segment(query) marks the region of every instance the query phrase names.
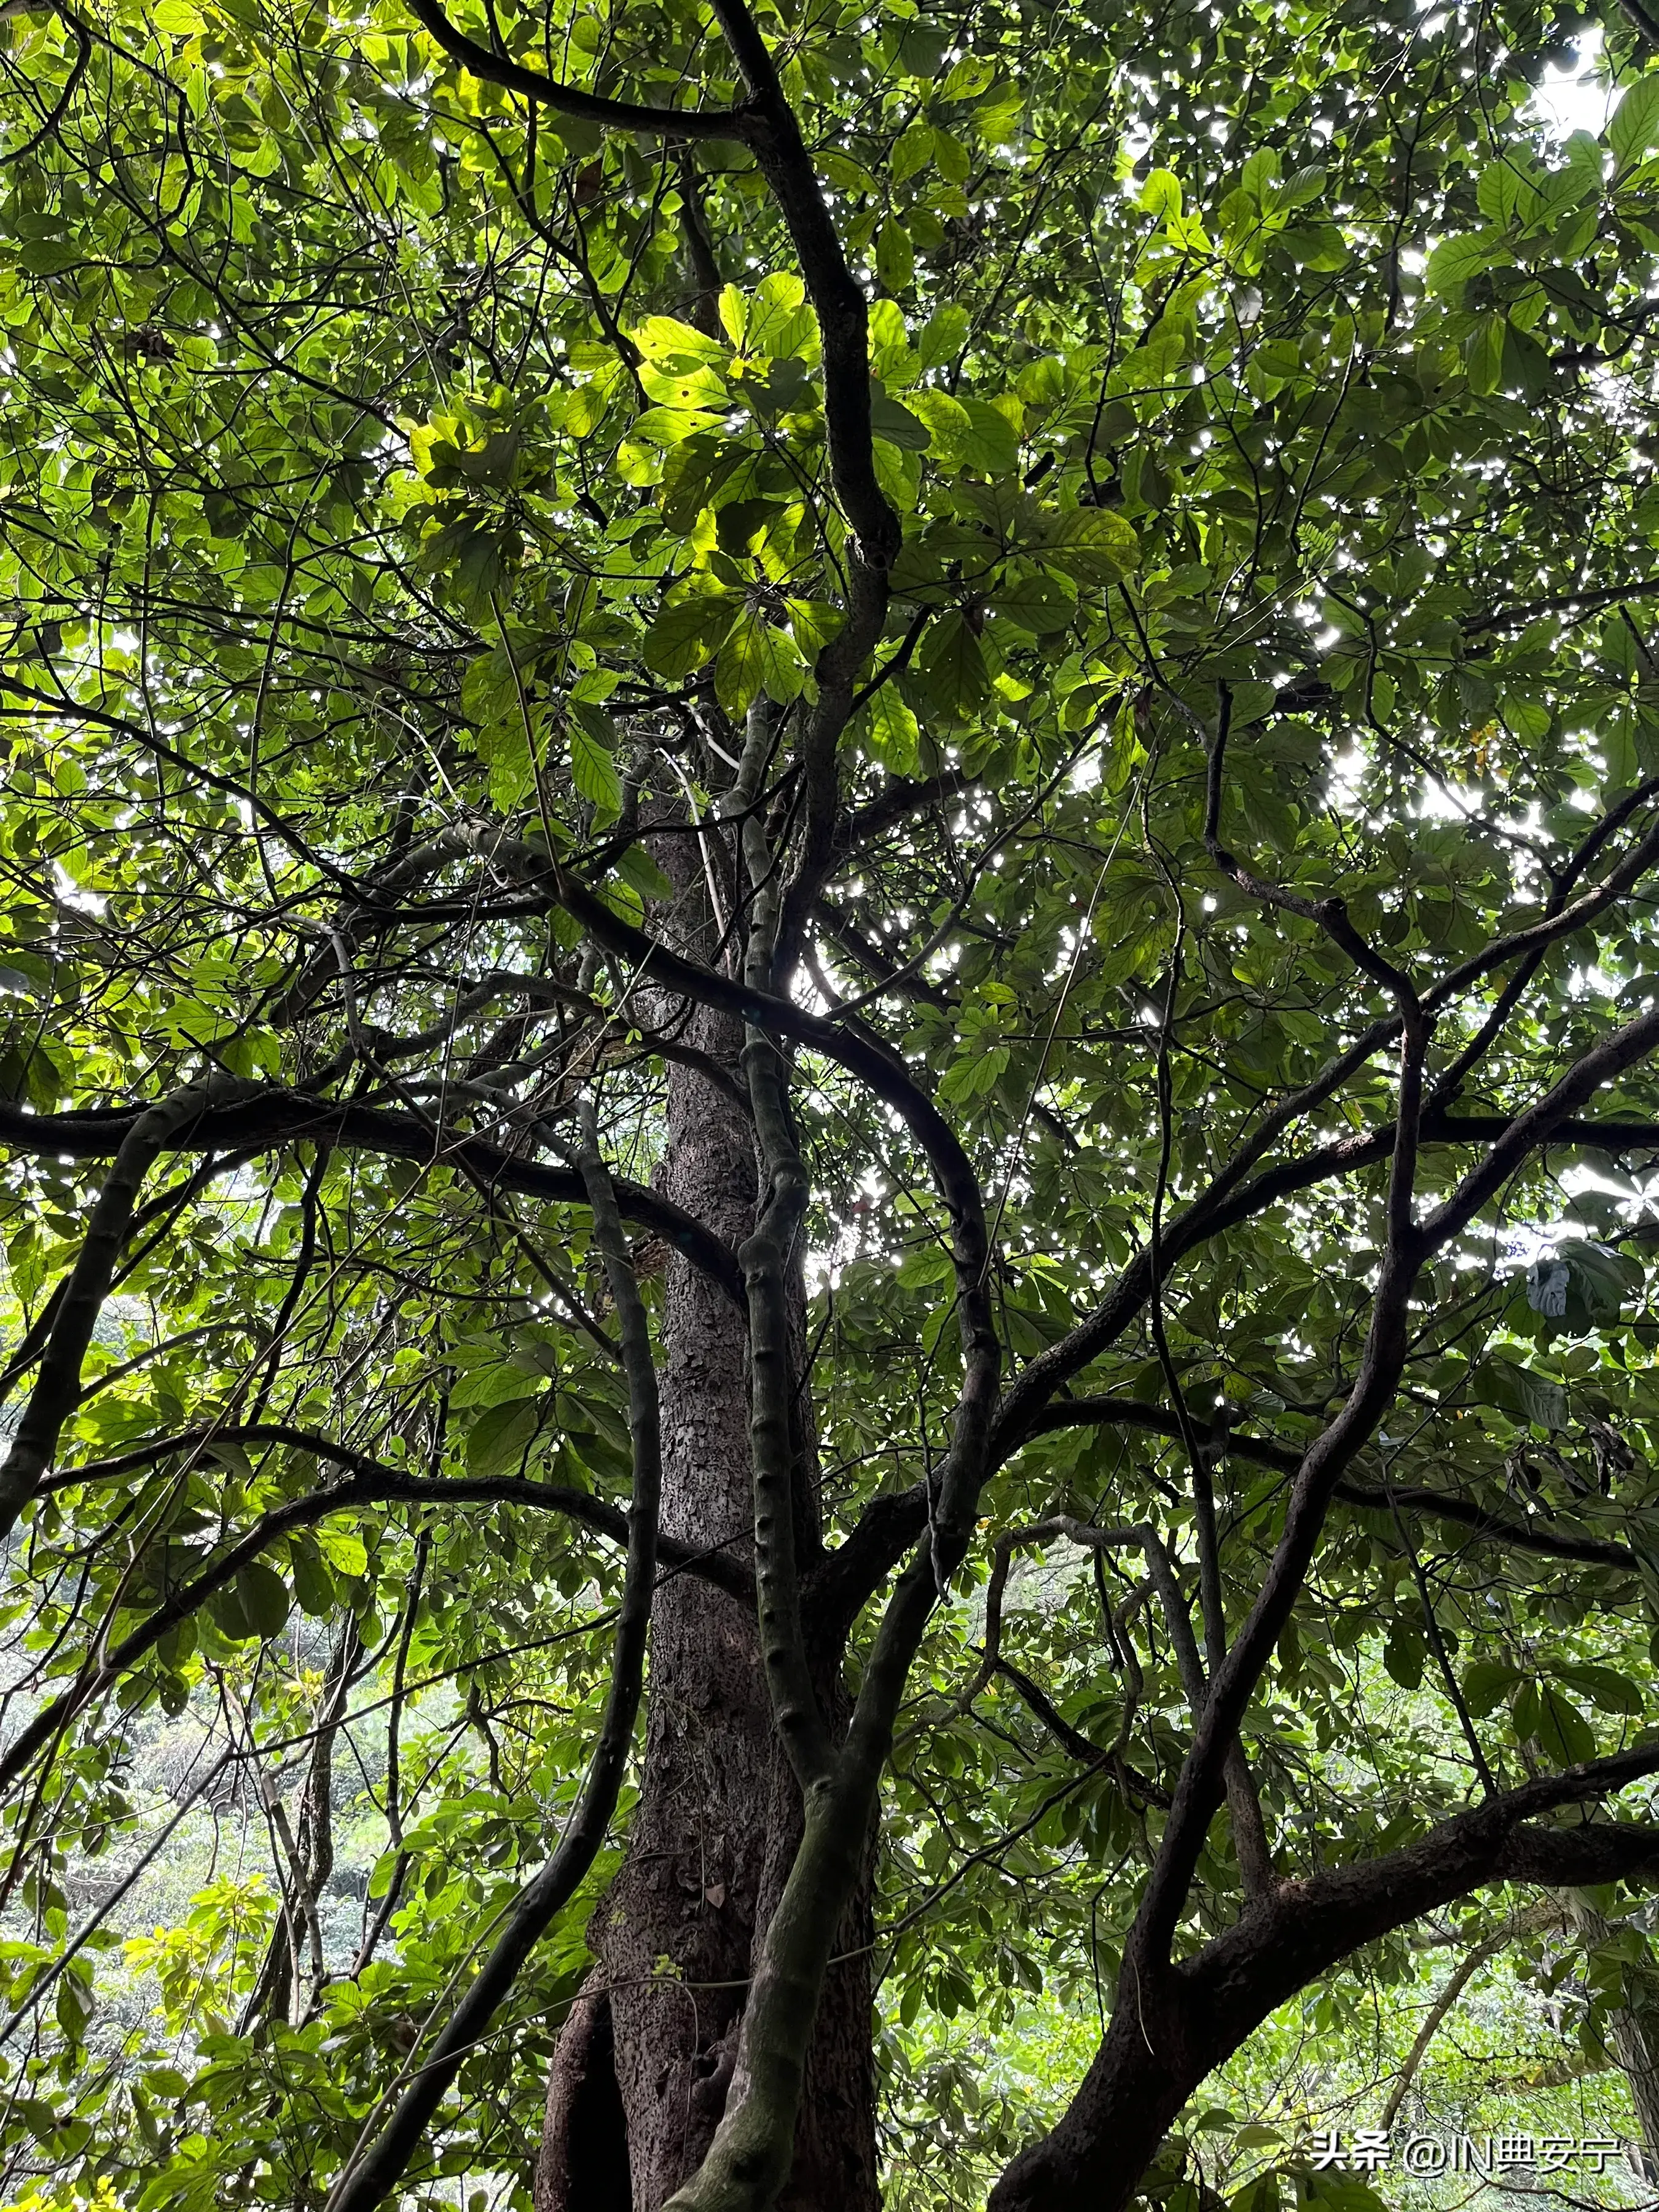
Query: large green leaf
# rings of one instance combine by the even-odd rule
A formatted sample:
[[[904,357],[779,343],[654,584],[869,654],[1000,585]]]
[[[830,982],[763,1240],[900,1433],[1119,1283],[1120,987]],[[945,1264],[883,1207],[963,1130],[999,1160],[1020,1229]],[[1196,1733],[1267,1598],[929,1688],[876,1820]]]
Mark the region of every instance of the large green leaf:
[[[1082,584],[1097,586],[1117,581],[1134,570],[1139,561],[1139,545],[1134,530],[1121,516],[1102,508],[1077,508],[1054,517],[1049,526],[1042,556],[1046,563]]]

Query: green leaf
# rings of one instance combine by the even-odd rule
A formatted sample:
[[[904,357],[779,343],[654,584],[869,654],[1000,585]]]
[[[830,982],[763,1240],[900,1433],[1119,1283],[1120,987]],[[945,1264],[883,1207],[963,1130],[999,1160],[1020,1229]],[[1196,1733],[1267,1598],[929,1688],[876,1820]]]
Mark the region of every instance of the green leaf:
[[[711,429],[714,418],[709,415],[656,405],[641,412],[630,425],[629,435],[662,448],[673,447]]]
[[[1305,2206],[1325,2208],[1325,2212],[1388,2212],[1383,2197],[1356,2173],[1331,2169],[1310,2172],[1300,2182],[1297,2193]]]
[[[38,275],[52,275],[76,266],[86,258],[83,250],[75,240],[67,239],[44,239],[32,241],[24,247],[19,257],[20,265],[29,273]]]
[[[1523,1368],[1512,1360],[1495,1357],[1478,1364],[1470,1373],[1469,1387],[1477,1402],[1495,1406],[1513,1417],[1551,1431],[1564,1431],[1570,1425],[1567,1392],[1560,1382]]]
[[[1473,1717],[1482,1718],[1493,1712],[1523,1678],[1519,1669],[1504,1661],[1478,1661],[1466,1669],[1462,1684],[1464,1698]]]
[[[1535,1741],[1547,1759],[1565,1767],[1583,1764],[1595,1757],[1596,1749],[1594,1732],[1580,1711],[1551,1685],[1535,1685],[1532,1708],[1523,1713],[1522,1705],[1526,1692],[1516,1701],[1515,1724],[1517,1736]]]
[[[1585,1695],[1599,1711],[1625,1717],[1638,1717],[1645,1708],[1641,1689],[1629,1677],[1607,1666],[1595,1662],[1557,1663],[1550,1668],[1553,1677]]]
[[[1431,294],[1449,296],[1457,294],[1472,277],[1491,268],[1504,252],[1501,243],[1492,232],[1483,232],[1443,240],[1430,254],[1423,274],[1425,289]]]
[[[1502,156],[1488,164],[1478,181],[1476,198],[1480,211],[1497,225],[1505,226],[1517,217],[1523,222],[1529,221],[1538,207],[1540,196],[1522,166],[1523,157],[1515,151],[1506,151]]]
[[[894,183],[904,183],[927,167],[933,155],[935,134],[932,127],[921,120],[908,125],[895,143],[889,158],[889,171]]]
[[[1036,637],[1065,629],[1073,619],[1077,606],[1077,590],[1069,577],[1023,560],[1007,563],[991,588],[990,601],[995,613]]]
[[[290,1540],[290,1565],[295,1596],[303,1612],[315,1620],[329,1617],[339,1601],[315,1539],[308,1534]]]
[[[1507,318],[1504,325],[1501,379],[1504,387],[1531,403],[1540,400],[1549,389],[1553,370],[1548,356],[1533,336]]]
[[[876,259],[877,273],[882,283],[893,294],[908,290],[914,280],[915,265],[914,251],[909,234],[897,220],[890,216],[882,225],[877,239]]]
[[[1650,71],[1638,77],[1622,95],[1607,125],[1606,139],[1621,167],[1628,166],[1659,143],[1659,72]]]
[[[965,52],[954,64],[939,92],[939,97],[945,103],[977,98],[994,80],[996,73],[994,63],[981,56]]]
[[[83,2040],[90,2010],[84,1994],[73,1977],[66,1974],[58,1983],[54,2000],[54,2012],[57,2023],[69,2045],[73,2048]]]
[[[917,766],[920,732],[916,717],[890,681],[878,690],[868,705],[866,747],[872,757],[895,775],[910,775]]]
[[[234,1640],[268,1639],[280,1632],[289,1617],[291,1597],[285,1580],[273,1567],[261,1560],[253,1560],[242,1569],[234,1580],[211,1600],[210,1608],[219,1626]]]
[[[1099,586],[1113,583],[1133,573],[1139,566],[1140,550],[1136,532],[1121,515],[1105,508],[1088,507],[1067,511],[1051,519],[1042,562],[1083,584]]]
[[[468,1474],[482,1477],[518,1469],[537,1433],[542,1413],[539,1398],[520,1398],[489,1407],[477,1417],[467,1433],[465,1454]]]
[[[1528,699],[1513,692],[1504,694],[1499,709],[1506,726],[1516,735],[1529,741],[1538,742],[1548,737],[1553,720],[1549,708],[1541,702]]]
[[[690,673],[718,650],[742,606],[742,594],[734,591],[695,593],[662,608],[646,633],[641,649],[647,665],[664,677],[680,678]]]
[[[615,731],[609,716],[596,706],[573,699],[568,702],[566,731],[572,777],[576,790],[608,816],[619,813],[622,803],[622,785],[614,755]]]
[[[1468,380],[1471,391],[1482,397],[1498,391],[1503,377],[1506,325],[1504,317],[1494,313],[1481,316],[1465,346]]]
[[[764,689],[768,657],[766,639],[767,625],[760,611],[748,607],[737,617],[715,661],[715,696],[729,714],[741,715]]]
[[[1280,2212],[1280,2176],[1277,2169],[1270,2169],[1245,2184],[1228,2200],[1229,2212]],[[1253,2131],[1247,2128],[1238,2130],[1234,2140],[1245,2148],[1244,2138]],[[1268,2134],[1278,2141],[1276,2131],[1268,2130]]]
[[[962,402],[968,418],[969,429],[960,456],[963,464],[995,479],[1014,476],[1018,469],[1019,440],[1012,422],[995,405],[969,396]]]
[[[730,358],[729,349],[716,337],[668,315],[650,315],[634,325],[628,334],[647,359],[671,369],[686,369],[702,364],[724,370]]]
[[[642,845],[629,845],[617,862],[617,873],[646,898],[666,902],[674,896],[674,888],[671,880]]]
[[[810,662],[841,630],[845,618],[842,611],[823,601],[790,597],[785,603],[788,612],[790,633],[803,659]]]
[[[912,392],[907,402],[908,411],[926,426],[933,454],[948,466],[960,465],[974,429],[967,409],[951,396],[933,386]]]
[[[368,1571],[368,1549],[360,1536],[346,1528],[325,1522],[319,1526],[317,1534],[318,1546],[331,1571],[350,1580],[359,1579]]]
[[[715,696],[729,714],[741,714],[763,691],[776,703],[786,703],[800,694],[805,671],[793,639],[769,622],[760,608],[751,608],[738,617],[715,663]]]
[[[989,691],[989,678],[977,637],[960,611],[951,611],[931,629],[924,643],[920,665],[929,696],[946,716],[957,717],[971,713]]]
[[[872,302],[868,315],[871,374],[873,381],[885,385],[912,381],[920,367],[911,347],[903,315],[896,301],[878,299]]]
[[[805,304],[805,285],[793,272],[775,272],[763,278],[748,300],[733,286],[726,287],[719,304],[721,320],[735,343],[751,354],[775,358],[813,358],[817,349],[816,320]]]
[[[929,431],[913,412],[888,396],[884,390],[872,386],[872,426],[873,435],[902,449],[926,450],[929,443]]]
[[[1420,1627],[1397,1614],[1392,1619],[1383,1652],[1383,1665],[1389,1675],[1407,1690],[1416,1690],[1422,1682],[1427,1647]]]
[[[1138,204],[1157,218],[1164,219],[1181,214],[1183,204],[1182,190],[1179,180],[1172,172],[1163,168],[1154,168],[1146,176],[1138,195]]]
[[[968,335],[970,319],[963,307],[950,304],[935,310],[923,327],[916,348],[921,369],[926,372],[957,361]]]

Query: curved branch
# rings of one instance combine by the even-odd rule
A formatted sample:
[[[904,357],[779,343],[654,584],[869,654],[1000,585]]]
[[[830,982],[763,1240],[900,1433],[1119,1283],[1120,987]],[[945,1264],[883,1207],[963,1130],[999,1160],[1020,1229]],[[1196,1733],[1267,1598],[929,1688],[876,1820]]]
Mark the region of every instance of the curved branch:
[[[1241,1994],[1239,1966],[1247,1958],[1255,1966],[1250,2003],[1264,2000],[1267,2011],[1343,1956],[1425,1912],[1495,1881],[1514,1881],[1556,1887],[1589,1886],[1638,1875],[1659,1865],[1659,1823],[1593,1822],[1571,1826],[1547,1824],[1539,1816],[1600,1801],[1659,1771],[1659,1745],[1650,1743],[1521,1784],[1442,1823],[1418,1841],[1376,1859],[1328,1869],[1301,1881],[1287,1883],[1174,1973],[1194,1988],[1220,1997],[1219,2031],[1238,2033],[1241,2017],[1225,2018]]]
[[[60,3],[55,9],[76,41],[76,58],[56,101],[37,131],[22,145],[0,157],[0,168],[16,165],[51,138],[71,105],[90,62],[94,43],[90,32],[73,11]]]
[[[1640,1565],[1635,1553],[1626,1545],[1522,1522],[1471,1500],[1424,1488],[1396,1489],[1391,1493],[1344,1480],[1334,1493],[1341,1503],[1388,1514],[1395,1505],[1468,1528],[1508,1548],[1635,1572]],[[1114,1425],[1146,1430],[1179,1441],[1180,1427],[1172,1412],[1148,1401],[1105,1394],[1053,1401],[1037,1415],[1029,1432],[1033,1436],[1073,1425]],[[1226,1452],[1293,1475],[1304,1457],[1300,1448],[1233,1429],[1229,1431]]]
[[[502,1504],[555,1511],[616,1543],[627,1541],[629,1522],[621,1509],[573,1488],[514,1477],[420,1477],[373,1462],[309,1432],[262,1423],[245,1431],[221,1431],[213,1441],[279,1441],[357,1469],[346,1478],[271,1509],[220,1559],[163,1601],[155,1613],[107,1653],[101,1664],[74,1682],[34,1716],[0,1757],[0,1788],[8,1787],[86,1706],[105,1692],[179,1622],[192,1615],[278,1539],[338,1512],[388,1502],[447,1507],[462,1503]],[[663,1536],[655,1548],[664,1567],[673,1573],[691,1573],[752,1607],[753,1578],[740,1559]],[[167,1449],[189,1448],[185,1438],[167,1439]],[[129,1465],[139,1462],[135,1454],[124,1456]]]
[[[413,15],[450,58],[475,76],[570,117],[622,131],[643,132],[667,137],[748,141],[752,129],[752,112],[748,108],[710,112],[670,110],[605,98],[550,79],[477,42],[455,27],[433,0],[408,0]]]
[[[553,1510],[619,1545],[626,1544],[628,1522],[623,1510],[584,1491],[520,1477],[447,1477],[412,1475],[319,1433],[284,1423],[262,1421],[240,1425],[207,1425],[159,1438],[105,1459],[58,1471],[41,1484],[42,1493],[124,1475],[181,1453],[209,1452],[216,1445],[283,1446],[348,1469],[352,1479],[377,1487],[359,1492],[343,1481],[311,1495],[323,1513],[355,1503],[500,1503]],[[665,1534],[658,1537],[657,1557],[668,1568],[708,1581],[747,1607],[754,1603],[754,1578],[744,1562],[723,1549],[701,1547]]]
[[[812,162],[766,44],[742,0],[711,0],[712,8],[752,97],[747,140],[787,226],[819,325],[823,352],[826,435],[831,473],[838,497],[857,538],[860,564],[884,576],[898,550],[901,526],[876,477],[873,459],[866,301],[848,264]]]
[[[1087,2212],[1121,2205],[1190,2091],[1285,1999],[1368,1942],[1474,1890],[1505,1881],[1569,1887],[1650,1875],[1659,1869],[1659,1823],[1549,1820],[1569,1807],[1591,1805],[1659,1771],[1659,1745],[1650,1744],[1527,1783],[1443,1822],[1417,1841],[1376,1859],[1323,1869],[1254,1901],[1235,1923],[1192,1957],[1149,1973],[1127,1958],[1119,2001],[1095,2059],[1057,2127],[1014,2160],[992,2191],[987,2212]]]
[[[807,1596],[825,1635],[842,1634],[859,1609],[913,1544],[927,1522],[927,1497],[922,1485],[873,1498],[842,1542],[825,1558],[807,1584]],[[1470,1500],[1426,1488],[1396,1489],[1391,1498],[1382,1491],[1344,1480],[1334,1492],[1340,1503],[1387,1514],[1395,1506],[1458,1527],[1513,1550],[1634,1573],[1640,1566],[1635,1553],[1621,1543],[1564,1530],[1556,1524],[1524,1522]],[[1085,1398],[1055,1400],[1032,1416],[1022,1442],[1065,1426],[1100,1424],[1139,1428],[1178,1440],[1179,1428],[1173,1413],[1148,1401],[1105,1394]],[[1233,1430],[1227,1451],[1292,1476],[1302,1460],[1299,1448]]]
[[[1507,1922],[1474,1946],[1453,1970],[1431,2003],[1395,2081],[1380,2119],[1383,2130],[1392,2128],[1423,2059],[1444,2021],[1475,1973],[1514,1940],[1517,1929]],[[1553,1907],[1551,1917],[1559,1917],[1559,1907]]]
[[[925,1152],[951,1216],[958,1319],[968,1369],[979,1373],[988,1361],[992,1381],[985,1398],[987,1429],[1000,1352],[988,1288],[988,1238],[979,1182],[957,1135],[933,1101],[915,1084],[903,1063],[866,1031],[845,1029],[773,993],[763,991],[678,954],[615,912],[546,851],[503,834],[492,833],[477,840],[480,851],[536,886],[570,915],[598,945],[629,961],[636,975],[696,1002],[732,1014],[769,1034],[793,1038],[842,1066],[894,1110]]]
[[[36,1380],[0,1470],[0,1540],[9,1534],[25,1506],[34,1498],[64,1425],[80,1399],[82,1363],[128,1236],[143,1179],[159,1155],[194,1127],[198,1129],[204,1114],[248,1087],[241,1081],[215,1073],[148,1109],[133,1121],[114,1149],[113,1165],[92,1211],[87,1231],[47,1334]]]
[[[479,1182],[550,1203],[585,1205],[585,1188],[575,1171],[525,1158],[471,1134],[438,1132],[413,1115],[332,1101],[295,1091],[260,1088],[234,1104],[204,1110],[169,1139],[171,1148],[210,1151],[234,1146],[278,1146],[305,1140],[440,1164],[453,1161]],[[140,1116],[134,1109],[91,1109],[64,1114],[34,1114],[0,1101],[0,1146],[40,1157],[94,1158],[115,1155]],[[616,1196],[623,1218],[654,1232],[715,1283],[741,1310],[745,1304],[741,1273],[729,1248],[699,1220],[646,1187],[618,1178]]]
[[[1389,1127],[1361,1132],[1272,1166],[1243,1182],[1234,1182],[1226,1172],[1164,1228],[1159,1244],[1164,1273],[1203,1243],[1304,1190],[1388,1164],[1395,1148],[1395,1130]],[[1152,1295],[1151,1255],[1144,1249],[1127,1264],[1100,1306],[1030,1362],[1012,1382],[1000,1407],[992,1449],[999,1465],[1020,1447],[1059,1389],[1111,1346],[1135,1319]],[[1541,1135],[1535,1126],[1529,1144],[1539,1152],[1564,1144],[1617,1154],[1659,1146],[1659,1121],[1591,1119],[1570,1112],[1553,1119]],[[1417,1134],[1420,1147],[1496,1143],[1509,1137],[1520,1117],[1466,1114],[1426,1116]]]
[[[1451,1241],[1523,1161],[1603,1085],[1659,1046],[1659,1007],[1624,1025],[1578,1059],[1544,1097],[1517,1117],[1455,1191],[1419,1224],[1399,1200],[1402,1169],[1411,1158],[1402,1079],[1402,1141],[1395,1149],[1389,1237],[1354,1382],[1340,1411],[1308,1447],[1291,1490],[1282,1532],[1255,1603],[1212,1681],[1212,1695],[1182,1771],[1159,1856],[1131,1937],[1138,1972],[1151,1974],[1164,1962],[1220,1790],[1227,1751],[1276,1643],[1299,1597],[1335,1490],[1394,1397],[1409,1350],[1407,1310],[1419,1270]]]

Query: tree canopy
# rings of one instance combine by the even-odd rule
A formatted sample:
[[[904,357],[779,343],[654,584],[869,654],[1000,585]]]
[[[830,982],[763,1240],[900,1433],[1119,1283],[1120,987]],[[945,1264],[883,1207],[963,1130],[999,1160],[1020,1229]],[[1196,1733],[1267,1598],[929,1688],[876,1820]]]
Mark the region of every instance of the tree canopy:
[[[791,1809],[754,1812],[782,1850],[677,2212],[763,2212],[787,2186],[821,1990],[872,1991],[891,2203],[1061,2212],[1197,2187],[1182,2108],[1291,2000],[1412,1983],[1425,1936],[1539,1960],[1537,1895],[1594,1892],[1592,2014],[1629,2008],[1642,1947],[1608,1936],[1659,1869],[1659,1318],[1646,1279],[1659,1136],[1659,489],[1655,488],[1659,27],[1610,14],[1605,129],[1551,130],[1531,89],[1589,20],[1550,1],[1200,3],[611,0],[13,0],[0,11],[1,1218],[7,1290],[0,2119],[12,2182],[40,2207],[424,2204],[530,2202],[543,2096],[566,2029],[605,1983],[592,1929],[651,1825],[663,1620],[744,1621]],[[963,2021],[1013,2064],[1045,1989],[1091,2023],[1073,2078],[953,2106],[916,2025]],[[686,1363],[732,1333],[744,1511],[694,1511]],[[172,1923],[118,1946],[171,1838],[209,1814],[222,1847]],[[688,1163],[714,1127],[747,1133],[750,1198],[716,1205]],[[374,1870],[344,1936],[328,1889],[347,1813]],[[645,1947],[653,2003],[698,2002],[696,1966]],[[705,1868],[679,1912],[719,1916],[729,1877]]]

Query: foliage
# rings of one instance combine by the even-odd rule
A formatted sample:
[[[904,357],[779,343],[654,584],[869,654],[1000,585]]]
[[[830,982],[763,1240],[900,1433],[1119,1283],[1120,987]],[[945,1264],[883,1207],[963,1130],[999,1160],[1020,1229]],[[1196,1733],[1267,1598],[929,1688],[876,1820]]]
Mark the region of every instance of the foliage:
[[[1400,1360],[1273,1637],[1243,1739],[1284,1876],[1380,1859],[1498,1790],[1649,1741],[1659,1574],[1659,1340],[1643,1259],[1658,1097],[1653,284],[1659,258],[1659,75],[1622,19],[1609,33],[1620,89],[1606,131],[1552,138],[1528,88],[1579,27],[1554,1],[759,12],[853,275],[867,296],[867,394],[768,164],[742,137],[605,128],[566,106],[526,101],[417,28],[402,0],[112,0],[1,18],[0,805],[8,1375],[27,1405],[117,1140],[113,1120],[217,1074],[152,1167],[7,1559],[8,1705],[52,1717],[8,1798],[5,1912],[9,2172],[131,2207],[320,2203],[574,1804],[607,1680],[631,1474],[600,1254],[565,1163],[565,1127],[592,1093],[655,1316],[662,1245],[711,1265],[683,1223],[652,1209],[680,1014],[641,985],[637,937],[672,939],[707,892],[722,926],[742,903],[726,834],[708,826],[758,732],[763,824],[802,965],[793,1105],[811,1187],[809,1340],[822,1500],[832,1542],[946,1460],[962,1368],[960,1212],[899,1091],[934,1101],[964,1150],[992,1230],[988,1296],[1006,1393],[1032,1414],[1004,1431],[965,1528],[983,1525],[933,1610],[882,1794],[878,1915],[892,2111],[922,2107],[979,2185],[1065,2100],[1006,2063],[1042,1998],[1108,2011],[1171,1797],[1199,1732],[1146,1555],[1132,1545],[1015,1550],[998,1644],[984,1604],[996,1536],[1067,1516],[1090,1528],[1154,1521],[1206,1629],[1224,1642],[1252,1611],[1285,1536],[1293,1478],[1368,1370],[1366,1334],[1389,1268],[1403,974],[1431,1000],[1417,1221],[1498,1164],[1402,1296]],[[109,1929],[70,1956],[71,1887],[154,1831],[139,1785],[167,1723],[189,1732],[178,1804],[226,1753],[228,1806],[265,1852],[216,1873],[125,1966],[155,1976],[155,2011],[107,2022]],[[526,2150],[605,1856],[471,2055],[410,2186],[428,2203],[481,2175],[527,2203]],[[746,97],[707,11],[682,1],[500,7],[469,28],[596,98],[712,112]],[[358,1936],[273,2019],[256,2003],[298,1863],[253,1777],[297,1809],[314,1742],[356,1746],[375,1863]],[[1175,1942],[1186,1957],[1237,1917],[1245,1875],[1231,1814],[1207,1823]],[[973,2022],[995,2090],[941,2072],[916,2024]],[[1409,1923],[1348,1947],[1383,1990],[1414,1984]],[[1520,1118],[1598,1048],[1614,1055],[1534,1141]],[[270,1532],[199,1599],[176,1601],[257,1528]],[[1633,1832],[1650,1784],[1638,1759],[1617,1818]],[[873,1036],[885,1079],[830,1047]]]

